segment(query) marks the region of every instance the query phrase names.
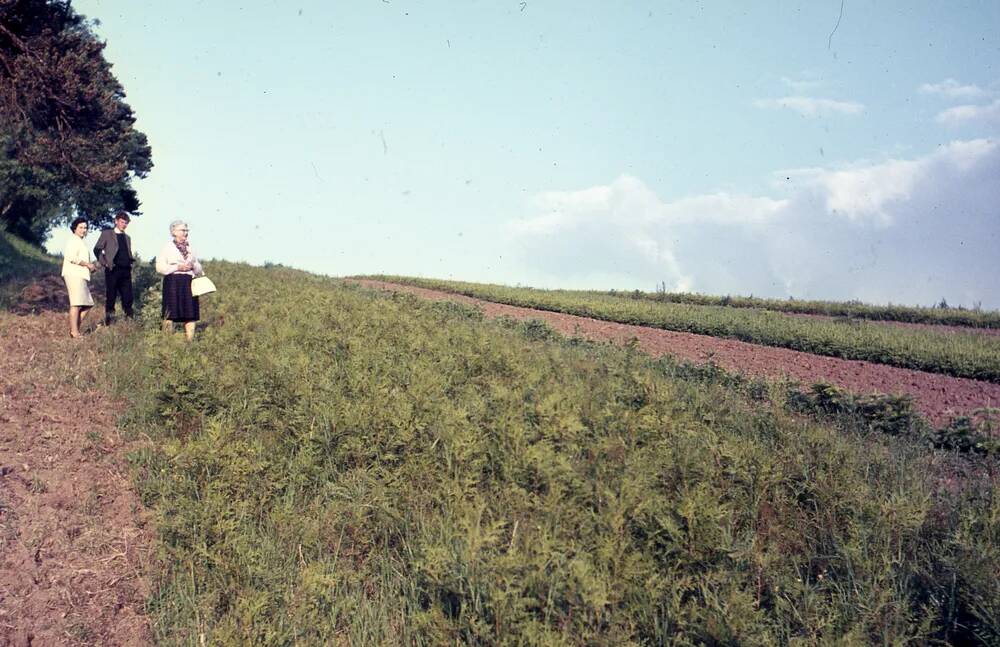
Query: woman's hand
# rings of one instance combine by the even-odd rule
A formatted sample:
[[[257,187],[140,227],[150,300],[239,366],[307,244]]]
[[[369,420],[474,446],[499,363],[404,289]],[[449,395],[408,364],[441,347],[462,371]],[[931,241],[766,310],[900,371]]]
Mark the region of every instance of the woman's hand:
[[[178,271],[190,271],[193,267],[192,263],[186,261],[181,263],[178,266]]]

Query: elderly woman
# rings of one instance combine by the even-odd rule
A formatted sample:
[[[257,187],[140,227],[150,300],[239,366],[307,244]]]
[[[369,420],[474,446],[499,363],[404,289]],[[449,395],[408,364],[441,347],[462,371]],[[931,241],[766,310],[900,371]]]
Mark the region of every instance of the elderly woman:
[[[69,314],[70,334],[71,338],[79,338],[81,322],[94,304],[89,287],[91,272],[98,268],[91,258],[89,248],[83,241],[88,231],[88,223],[84,218],[78,217],[71,222],[70,227],[73,234],[67,242],[63,253],[62,276],[67,288],[69,299]]]
[[[170,224],[171,241],[167,242],[156,257],[156,271],[164,276],[162,291],[162,316],[164,320],[164,328],[173,331],[173,322],[183,322],[187,341],[193,340],[195,331],[195,323],[200,317],[198,297],[192,295],[191,283],[194,277],[203,273],[202,267],[194,250],[188,242],[189,227],[186,222],[177,220]]]

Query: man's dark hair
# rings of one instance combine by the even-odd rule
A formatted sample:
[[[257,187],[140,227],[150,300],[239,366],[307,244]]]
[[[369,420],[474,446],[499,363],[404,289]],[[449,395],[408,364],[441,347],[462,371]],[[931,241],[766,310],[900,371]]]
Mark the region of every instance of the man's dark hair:
[[[70,230],[74,233],[78,225],[82,223],[86,223],[89,221],[83,217],[76,217],[70,224]]]
[[[122,219],[126,221],[126,222],[130,222],[130,215],[125,211],[119,211],[115,216],[115,220],[120,219]]]

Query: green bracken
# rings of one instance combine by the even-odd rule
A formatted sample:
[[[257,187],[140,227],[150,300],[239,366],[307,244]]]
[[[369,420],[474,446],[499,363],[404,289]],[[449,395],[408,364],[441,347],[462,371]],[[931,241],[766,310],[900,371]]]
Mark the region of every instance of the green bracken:
[[[203,301],[204,328],[192,345],[160,332],[151,307],[143,331],[106,348],[110,373],[127,374],[132,406],[122,423],[152,441],[131,459],[141,498],[156,514],[160,570],[149,608],[158,640],[165,644],[506,644],[579,645],[888,643],[1000,641],[1000,507],[994,463],[973,454],[941,453],[905,437],[847,432],[788,414],[783,407],[713,382],[675,378],[635,350],[560,340],[542,325],[484,321],[476,310],[363,290],[291,270],[213,262],[206,268],[221,290]]]
[[[375,276],[376,279],[446,291],[506,304],[565,313],[624,323],[735,339],[758,344],[782,347],[827,356],[867,361],[1000,383],[1000,337],[968,332],[905,328],[855,319],[844,320],[798,317],[774,311],[667,302],[596,292],[549,290],[392,276]]]

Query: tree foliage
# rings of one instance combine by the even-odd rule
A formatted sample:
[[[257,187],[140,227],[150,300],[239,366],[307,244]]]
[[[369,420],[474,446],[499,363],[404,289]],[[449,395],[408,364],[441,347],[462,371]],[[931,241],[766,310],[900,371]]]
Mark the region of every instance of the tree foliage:
[[[118,209],[137,214],[140,203],[131,181],[145,176],[152,167],[151,151],[145,135],[134,128],[135,116],[103,53],[105,45],[92,31],[92,23],[76,12],[68,0],[0,0],[0,221],[7,230],[39,243],[51,228],[79,214],[98,225],[108,224]]]

